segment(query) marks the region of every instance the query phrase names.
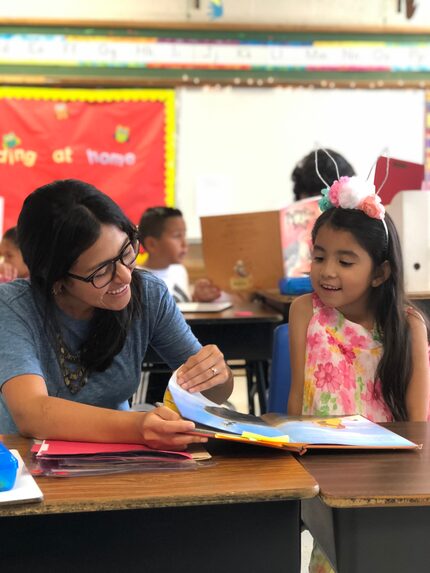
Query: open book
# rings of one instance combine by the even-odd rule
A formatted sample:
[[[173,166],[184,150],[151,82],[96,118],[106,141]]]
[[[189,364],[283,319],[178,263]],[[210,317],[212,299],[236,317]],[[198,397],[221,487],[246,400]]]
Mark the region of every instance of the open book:
[[[175,372],[170,379],[165,398],[165,405],[177,409],[182,416],[197,423],[196,432],[210,437],[268,446],[303,453],[309,448],[390,449],[416,449],[420,446],[359,415],[332,417],[294,417],[277,414],[266,414],[260,417],[249,414],[242,414],[208,400],[200,393],[190,393],[180,387],[176,381]]]

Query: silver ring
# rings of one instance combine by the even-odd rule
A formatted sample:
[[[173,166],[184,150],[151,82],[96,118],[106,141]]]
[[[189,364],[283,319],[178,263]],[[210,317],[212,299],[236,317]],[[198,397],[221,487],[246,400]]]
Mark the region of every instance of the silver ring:
[[[211,372],[212,370],[212,375],[213,377],[217,375],[218,374],[218,370],[214,367],[210,368]]]

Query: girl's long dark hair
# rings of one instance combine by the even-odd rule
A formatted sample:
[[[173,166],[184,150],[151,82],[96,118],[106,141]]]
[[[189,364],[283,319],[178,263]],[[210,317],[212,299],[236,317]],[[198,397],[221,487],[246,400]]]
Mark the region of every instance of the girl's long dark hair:
[[[394,420],[407,420],[406,399],[406,392],[412,372],[412,356],[410,331],[405,308],[414,305],[405,297],[402,253],[398,233],[390,216],[386,213],[385,220],[388,231],[388,238],[383,223],[379,220],[371,218],[361,211],[356,209],[332,208],[322,213],[315,223],[312,233],[312,240],[314,244],[319,229],[324,225],[350,232],[363,249],[368,253],[372,260],[375,268],[388,261],[391,271],[389,278],[379,286],[373,289],[370,301],[375,318],[377,328],[383,343],[383,353],[376,374],[381,380],[383,398],[393,414]]]
[[[35,294],[35,298],[44,308],[50,334],[54,335],[56,330],[53,293],[54,284],[67,276],[67,273],[80,255],[94,244],[100,235],[101,225],[114,225],[124,232],[132,239],[137,238],[137,230],[114,201],[90,184],[77,180],[70,179],[56,181],[38,188],[25,199],[18,221],[18,239],[24,260],[30,271],[31,286]],[[103,371],[110,366],[115,355],[121,351],[132,319],[141,312],[141,286],[138,275],[133,273],[131,285],[131,301],[121,312],[96,308],[91,323],[89,337],[81,349],[81,365],[92,371]]]

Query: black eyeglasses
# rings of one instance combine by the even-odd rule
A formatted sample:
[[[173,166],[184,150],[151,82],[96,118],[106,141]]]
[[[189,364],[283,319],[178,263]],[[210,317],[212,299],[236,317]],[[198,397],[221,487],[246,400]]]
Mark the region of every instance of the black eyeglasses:
[[[135,266],[136,260],[139,253],[139,239],[134,239],[126,244],[121,251],[118,256],[114,258],[110,261],[102,265],[87,277],[84,277],[68,272],[66,276],[88,283],[92,283],[93,286],[98,289],[105,287],[114,279],[116,272],[116,266],[118,262],[131,269]]]

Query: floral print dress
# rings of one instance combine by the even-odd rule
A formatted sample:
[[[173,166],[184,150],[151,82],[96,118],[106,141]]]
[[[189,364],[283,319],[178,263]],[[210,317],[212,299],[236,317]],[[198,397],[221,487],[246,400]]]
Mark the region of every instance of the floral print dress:
[[[375,380],[376,370],[382,354],[382,343],[377,332],[370,332],[362,326],[348,320],[338,310],[324,306],[315,292],[312,297],[313,315],[308,326],[306,350],[303,405],[302,414],[321,416],[359,414],[375,422],[393,421],[393,417],[382,397],[380,380]],[[315,542],[308,570],[312,573],[334,573],[329,561],[319,546]]]
[[[348,320],[338,310],[324,306],[317,294],[312,294],[313,314],[308,327],[305,366],[303,414],[321,416],[359,414],[375,422],[393,421],[393,417],[382,396],[380,380],[375,380],[375,373],[382,354],[382,343],[377,332],[370,332],[362,326]]]

